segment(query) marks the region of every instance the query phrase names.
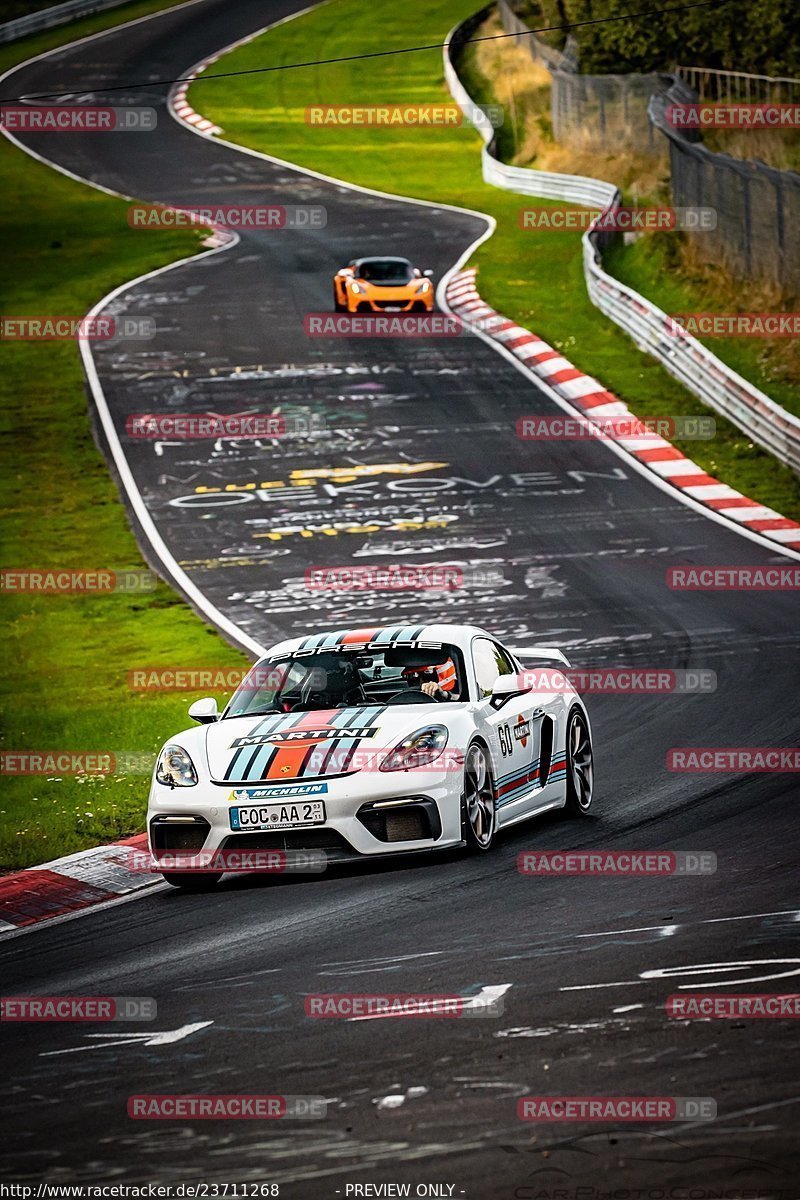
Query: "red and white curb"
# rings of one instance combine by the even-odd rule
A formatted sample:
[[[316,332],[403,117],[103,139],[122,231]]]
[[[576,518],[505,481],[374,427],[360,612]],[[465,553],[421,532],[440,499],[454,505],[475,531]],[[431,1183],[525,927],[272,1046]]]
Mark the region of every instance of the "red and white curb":
[[[0,938],[50,919],[67,915],[160,883],[160,876],[130,869],[131,851],[147,851],[147,834],[140,834],[116,843],[91,848],[0,878]]]
[[[469,268],[453,275],[444,291],[448,306],[466,325],[479,327],[484,334],[501,344],[561,397],[581,412],[587,420],[617,417],[637,419],[628,406],[596,380],[577,369],[559,352],[528,330],[499,314],[482,300],[475,285],[476,268]],[[800,524],[749,498],[710,475],[665,439],[655,434],[640,436],[615,436],[609,431],[606,435],[659,477],[718,514],[788,548],[800,550]]]
[[[209,135],[221,134],[223,130],[211,121],[195,111],[187,100],[187,95],[190,84],[210,65],[218,59],[219,55],[214,55],[193,68],[188,76],[173,89],[168,98],[168,107],[178,120]]]

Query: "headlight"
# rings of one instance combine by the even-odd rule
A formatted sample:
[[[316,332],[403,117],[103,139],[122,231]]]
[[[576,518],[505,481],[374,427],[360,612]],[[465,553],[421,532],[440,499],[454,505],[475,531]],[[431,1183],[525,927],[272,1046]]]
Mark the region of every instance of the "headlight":
[[[448,736],[447,729],[440,725],[432,725],[420,729],[409,735],[391,750],[380,766],[381,771],[407,770],[430,764],[440,756],[446,745]]]
[[[198,781],[196,772],[191,759],[187,752],[177,745],[166,745],[160,754],[156,768],[156,779],[159,783],[174,787],[184,787],[196,785]]]
[[[357,282],[353,281],[350,285],[351,291],[355,294],[366,294],[366,289],[362,285]]]
[[[431,285],[429,280],[425,279],[417,286],[415,290],[415,294],[419,294],[427,292],[430,288]]]

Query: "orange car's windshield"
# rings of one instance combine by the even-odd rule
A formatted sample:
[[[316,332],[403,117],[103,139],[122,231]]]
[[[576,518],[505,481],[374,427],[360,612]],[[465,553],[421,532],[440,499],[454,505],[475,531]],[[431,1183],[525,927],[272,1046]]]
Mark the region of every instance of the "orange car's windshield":
[[[410,283],[413,278],[413,271],[409,263],[403,260],[395,259],[379,260],[378,259],[360,262],[357,272],[358,276],[366,281],[376,284],[387,284],[398,285]]]

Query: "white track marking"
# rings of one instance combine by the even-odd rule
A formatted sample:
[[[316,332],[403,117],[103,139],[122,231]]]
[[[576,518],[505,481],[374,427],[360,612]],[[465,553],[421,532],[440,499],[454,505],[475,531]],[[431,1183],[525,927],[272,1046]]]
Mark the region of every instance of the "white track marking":
[[[781,910],[777,911],[706,919],[696,922],[685,922],[680,926],[672,926],[673,929],[687,926],[759,919],[777,916],[791,916],[795,921],[800,921],[800,910]],[[587,938],[617,936],[632,933],[658,931],[662,930],[665,926],[655,925],[656,926],[640,927],[573,935],[579,938]]]
[[[652,980],[668,980],[695,973],[703,975],[719,975],[746,967],[792,965],[789,970],[767,974],[734,979],[714,980],[675,985],[680,990],[695,990],[751,984],[793,977],[800,974],[800,959],[791,958],[756,960],[737,960],[726,963],[702,963],[643,970],[636,979],[631,980],[563,986],[558,990],[565,991],[592,990],[617,987],[640,986]]]
[[[213,1024],[212,1020],[185,1025],[174,1030],[157,1033],[148,1032],[123,1034],[103,1033],[91,1033],[84,1036],[89,1039],[97,1039],[90,1045],[83,1045],[60,1050],[41,1053],[39,1057],[47,1057],[79,1052],[111,1048],[119,1046],[135,1044],[143,1046],[158,1046],[176,1043],[196,1032]]]
[[[773,966],[792,964],[792,969],[764,975],[704,982],[700,984],[678,984],[679,990],[692,990],[697,987],[714,988],[765,982],[800,975],[800,958],[779,958],[758,960],[737,960],[727,963],[706,963],[646,970],[641,973],[642,979],[669,979],[697,972],[708,974],[723,974],[746,967]]]

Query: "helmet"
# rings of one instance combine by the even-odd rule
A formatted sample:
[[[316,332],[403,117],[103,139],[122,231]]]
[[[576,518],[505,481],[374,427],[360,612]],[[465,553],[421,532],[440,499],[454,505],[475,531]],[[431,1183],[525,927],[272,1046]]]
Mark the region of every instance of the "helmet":
[[[451,658],[447,658],[443,663],[424,667],[405,668],[402,673],[404,678],[415,687],[427,679],[435,681],[442,690],[449,693],[456,688],[457,676],[455,664]]]

